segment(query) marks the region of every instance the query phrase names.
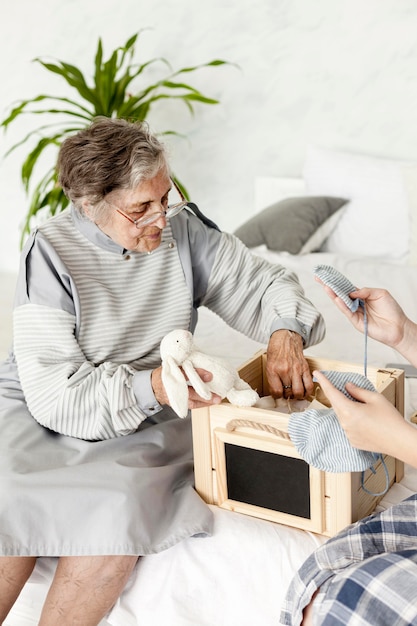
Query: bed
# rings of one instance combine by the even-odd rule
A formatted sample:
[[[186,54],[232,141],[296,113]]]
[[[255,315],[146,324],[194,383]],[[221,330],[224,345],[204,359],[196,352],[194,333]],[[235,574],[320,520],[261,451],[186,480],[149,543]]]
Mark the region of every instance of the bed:
[[[328,264],[338,269],[359,286],[379,286],[387,288],[399,301],[410,318],[417,319],[417,275],[413,215],[414,199],[417,195],[414,183],[415,168],[413,164],[339,152],[311,146],[307,152],[302,178],[259,177],[255,186],[255,210],[243,217],[237,233],[252,248],[252,252],[274,263],[283,264],[297,273],[307,295],[322,312],[328,326],[323,343],[306,350],[307,355],[361,363],[364,357],[364,340],[341,314],[313,278],[313,268],[319,264]],[[122,596],[101,626],[248,626],[254,623],[269,626],[277,624],[281,603],[291,577],[304,560],[325,538],[318,535],[211,506],[216,521],[213,537],[189,539],[159,554],[141,558]],[[202,308],[194,339],[201,349],[225,358],[237,367],[264,346],[242,336],[209,311]],[[56,563],[54,558],[39,559],[34,572],[6,621],[4,626],[28,626],[36,624]],[[399,484],[394,484],[378,505],[379,511],[417,491],[417,472],[406,465],[404,477]],[[403,360],[391,349],[369,339],[367,353],[369,365],[381,366]],[[412,421],[417,402],[417,378],[407,377],[405,383],[406,418]],[[271,219],[279,223],[279,241],[271,241]],[[301,220],[303,226],[298,229],[296,219]],[[307,230],[298,237],[307,223]]]

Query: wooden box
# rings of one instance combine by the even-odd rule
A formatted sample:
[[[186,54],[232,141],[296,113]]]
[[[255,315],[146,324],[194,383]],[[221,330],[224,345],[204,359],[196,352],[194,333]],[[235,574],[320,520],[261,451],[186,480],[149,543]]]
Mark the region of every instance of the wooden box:
[[[387,476],[383,463],[378,462],[372,471],[348,473],[330,473],[321,471],[307,464],[300,456],[288,436],[289,413],[252,407],[239,408],[223,400],[221,404],[192,411],[192,419],[196,490],[206,502],[227,509],[329,536],[333,535],[350,523],[366,516],[374,510],[385,488]],[[378,391],[384,394],[404,415],[404,374],[402,370],[368,368],[367,375]],[[262,350],[239,369],[240,376],[263,396],[270,395],[265,372],[266,354]],[[363,365],[307,357],[311,371],[318,369],[363,373]],[[384,456],[390,486],[403,478],[403,463],[389,456]],[[329,404],[322,391],[316,387],[317,398],[325,404]]]

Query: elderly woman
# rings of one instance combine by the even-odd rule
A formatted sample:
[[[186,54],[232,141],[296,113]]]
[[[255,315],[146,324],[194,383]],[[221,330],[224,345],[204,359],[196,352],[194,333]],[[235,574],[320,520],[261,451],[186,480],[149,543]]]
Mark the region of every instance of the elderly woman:
[[[209,307],[233,327],[268,345],[268,376],[274,395],[300,397],[312,391],[312,381],[302,348],[321,340],[324,332],[323,318],[306,298],[297,278],[282,267],[272,266],[252,255],[235,237],[220,231],[191,204],[168,205],[172,182],[164,148],[146,126],[113,119],[98,119],[88,128],[67,139],[61,147],[58,164],[59,180],[72,206],[34,230],[23,251],[15,301],[13,351],[0,370],[0,444],[1,450],[0,555],[0,623],[4,620],[33,569],[38,556],[60,556],[40,622],[41,626],[81,623],[85,626],[98,624],[120,594],[139,556],[164,550],[186,537],[211,534],[212,513],[194,490],[190,419],[179,420],[170,407],[162,382],[159,348],[162,337],[174,328],[194,329],[200,304]],[[189,409],[208,404],[189,387]]]

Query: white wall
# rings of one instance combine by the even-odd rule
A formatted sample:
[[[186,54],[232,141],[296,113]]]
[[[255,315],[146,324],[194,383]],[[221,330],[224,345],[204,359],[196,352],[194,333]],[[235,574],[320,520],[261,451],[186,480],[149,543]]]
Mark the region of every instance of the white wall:
[[[31,61],[36,57],[53,57],[79,65],[90,76],[98,36],[102,36],[106,54],[141,28],[152,27],[141,36],[139,49],[142,62],[156,56],[166,56],[176,68],[220,57],[237,63],[241,68],[208,69],[189,77],[190,82],[221,101],[218,107],[200,106],[194,119],[178,105],[156,110],[151,120],[154,131],[172,128],[187,135],[189,140],[170,140],[174,172],[187,184],[194,200],[227,231],[250,216],[253,205],[254,178],[258,175],[298,176],[301,172],[306,145],[312,143],[371,154],[417,161],[417,3],[413,0],[209,0],[58,0],[8,0],[0,22],[1,118],[12,101],[45,93],[68,95],[59,79]],[[17,270],[19,227],[28,203],[21,188],[19,170],[24,150],[0,162],[1,209],[0,214],[0,270]],[[29,119],[0,138],[1,155],[41,118]]]

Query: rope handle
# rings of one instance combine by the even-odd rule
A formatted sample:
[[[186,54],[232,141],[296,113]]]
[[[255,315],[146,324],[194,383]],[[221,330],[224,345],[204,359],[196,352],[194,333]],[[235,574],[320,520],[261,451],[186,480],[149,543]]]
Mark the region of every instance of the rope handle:
[[[261,423],[243,419],[234,419],[226,424],[226,429],[230,432],[234,431],[237,427],[249,427],[276,435],[276,436],[287,440],[291,440],[289,434],[274,427]]]

